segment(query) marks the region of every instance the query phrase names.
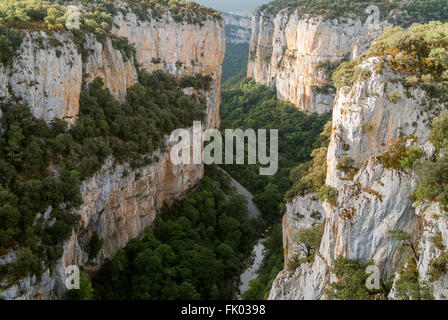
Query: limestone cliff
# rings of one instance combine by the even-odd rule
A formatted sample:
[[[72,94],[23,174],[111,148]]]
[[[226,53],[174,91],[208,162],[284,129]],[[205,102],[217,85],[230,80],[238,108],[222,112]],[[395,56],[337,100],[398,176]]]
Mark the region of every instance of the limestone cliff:
[[[403,142],[408,146],[417,145],[430,157],[434,154],[434,148],[428,140],[430,120],[441,110],[442,106],[435,104],[431,110],[425,108],[426,93],[419,86],[406,90],[403,86],[403,77],[377,67],[381,63],[375,56],[361,63],[358,67],[364,70],[364,76],[354,81],[353,85],[339,89],[333,112],[333,126],[330,144],[328,150],[326,183],[338,192],[335,205],[325,202],[325,226],[320,247],[312,263],[302,263],[295,271],[286,269],[279,274],[272,287],[269,299],[326,299],[325,288],[337,279],[332,272],[333,263],[338,256],[350,259],[372,260],[381,272],[381,280],[385,282],[399,278],[396,274],[403,263],[403,253],[397,247],[397,243],[388,237],[388,230],[399,229],[413,235],[418,246],[418,266],[420,279],[428,279],[428,267],[432,259],[442,252],[429,240],[437,234],[445,245],[448,238],[445,219],[439,211],[439,205],[432,203],[415,203],[411,196],[415,190],[417,178],[413,170],[398,170],[389,166],[383,161],[384,153],[389,151],[400,137],[406,137]],[[430,285],[434,288],[434,296],[439,299],[446,299],[447,280],[445,276]],[[285,250],[291,246],[296,229],[288,227],[288,213],[284,221],[284,244]],[[357,173],[353,176],[348,175],[338,164],[345,158],[350,160]],[[307,205],[308,199],[298,196],[286,206],[300,208]],[[388,297],[394,299],[394,289]],[[392,93],[401,93],[395,97]]]
[[[293,258],[297,255],[301,256],[300,247],[299,249],[297,243],[294,239],[294,236],[300,228],[308,228],[322,221],[325,217],[325,210],[322,204],[318,200],[315,195],[311,193],[305,196],[296,197],[290,202],[286,204],[286,212],[282,220],[283,232],[284,253],[285,263],[285,268],[288,269],[289,264]]]
[[[236,44],[249,43],[251,38],[251,20],[250,15],[243,15],[239,14],[227,13],[223,12],[222,14],[225,21],[226,27],[225,25],[226,31],[226,39],[227,43],[232,43]]]
[[[125,97],[126,89],[137,82],[136,64],[149,71],[162,69],[174,74],[185,75],[203,74],[212,76],[211,90],[199,93],[205,96],[207,103],[205,127],[219,127],[220,84],[225,47],[224,25],[221,20],[208,18],[201,25],[175,21],[168,11],[161,18],[148,21],[139,19],[133,11],[125,13],[121,10],[115,15],[111,33],[112,37],[125,37],[136,48],[136,62],[114,47],[111,36],[101,43],[92,35],[87,35],[85,46],[87,55],[82,56],[69,32],[27,32],[10,67],[0,66],[0,95],[29,105],[34,115],[48,122],[55,118],[61,118],[73,123],[79,111],[79,98],[84,82],[88,83],[97,77],[102,77],[105,85],[116,98],[122,101]],[[83,267],[89,272],[97,271],[105,259],[112,256],[117,248],[123,248],[129,240],[139,236],[153,222],[163,205],[180,198],[203,177],[203,165],[172,165],[169,153],[171,147],[166,140],[166,150],[157,152],[152,155],[158,162],[143,168],[133,169],[127,164],[116,165],[113,158],[109,158],[100,171],[84,182],[81,187],[83,203],[76,213],[81,216],[80,225],[63,248],[63,255],[54,270],[46,270],[41,279],[29,277],[10,284],[6,281],[0,284],[4,287],[1,295],[7,299],[60,299],[65,289],[65,266],[72,265]],[[105,241],[95,260],[90,261],[85,248],[95,232]],[[16,255],[14,251],[0,257],[0,265],[14,260]],[[50,45],[54,38],[58,40],[58,46]]]
[[[331,110],[335,94],[335,90],[331,82],[331,71],[341,60],[358,55],[365,49],[364,43],[377,36],[380,31],[387,23],[383,22],[373,27],[368,23],[358,18],[336,19],[327,19],[320,16],[303,15],[302,10],[296,10],[292,13],[287,10],[281,10],[275,16],[261,9],[256,9],[252,17],[252,36],[250,44],[250,54],[248,68],[248,77],[252,78],[259,83],[276,87],[278,98],[293,103],[300,110],[310,112],[325,113]]]

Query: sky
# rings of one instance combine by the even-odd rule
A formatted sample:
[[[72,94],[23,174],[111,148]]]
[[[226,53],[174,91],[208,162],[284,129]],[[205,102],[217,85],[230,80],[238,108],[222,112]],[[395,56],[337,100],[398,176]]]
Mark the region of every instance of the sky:
[[[230,12],[241,11],[251,11],[256,8],[262,5],[271,1],[272,0],[195,0],[195,2],[199,3],[206,6],[211,7],[220,11]]]

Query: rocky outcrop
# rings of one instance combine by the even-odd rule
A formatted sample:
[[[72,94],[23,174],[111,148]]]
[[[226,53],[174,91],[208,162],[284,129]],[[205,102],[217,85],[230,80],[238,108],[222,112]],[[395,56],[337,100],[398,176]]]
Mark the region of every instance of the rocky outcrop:
[[[250,54],[248,68],[248,77],[253,78],[256,82],[270,86],[275,86],[278,98],[292,103],[301,111],[323,113],[331,111],[336,91],[332,85],[331,76],[331,71],[341,60],[359,55],[369,46],[372,39],[376,38],[387,23],[380,23],[375,26],[359,19],[336,19],[330,20],[303,14],[299,9],[291,13],[287,10],[283,10],[274,16],[258,8],[252,15],[252,36],[250,44]]]
[[[203,165],[181,165],[173,166],[170,160],[170,145],[165,153],[157,152],[152,156],[159,157],[159,161],[152,165],[134,170],[128,165],[115,165],[113,157],[109,158],[101,170],[82,184],[81,189],[83,203],[77,212],[81,217],[79,231],[73,233],[70,239],[64,246],[64,253],[53,272],[47,270],[40,281],[33,277],[21,280],[16,284],[0,293],[6,299],[55,299],[63,296],[65,289],[65,269],[70,265],[83,266],[88,273],[97,271],[106,258],[112,257],[118,248],[124,248],[130,240],[136,238],[149,226],[153,223],[163,205],[180,198],[189,190],[194,187],[203,175]],[[95,232],[103,241],[103,246],[95,259],[91,260],[86,251],[89,241]]]
[[[221,86],[222,63],[225,52],[225,33],[223,23],[210,19],[204,21],[202,26],[199,25],[176,23],[171,16],[165,15],[163,19],[151,22],[139,21],[136,15],[129,12],[125,17],[120,13],[115,17],[115,26],[111,32],[118,36],[127,38],[135,46],[137,59],[144,69],[152,71],[161,69],[177,75],[193,75],[197,73],[211,76],[213,80],[212,89],[206,94],[209,101],[208,116],[208,127],[214,127],[219,125],[219,110]]]
[[[79,110],[79,98],[83,80],[87,83],[97,77],[102,77],[105,85],[118,100],[125,99],[126,89],[137,82],[136,62],[149,71],[162,69],[178,75],[192,75],[199,73],[212,76],[211,89],[201,93],[207,100],[207,116],[204,124],[205,128],[219,127],[220,84],[225,47],[224,25],[220,22],[212,19],[203,22],[203,26],[178,23],[168,14],[156,21],[139,21],[132,11],[125,16],[120,12],[115,16],[112,34],[126,38],[135,46],[137,61],[125,57],[121,51],[114,49],[110,38],[101,44],[92,36],[87,36],[86,43],[88,55],[83,59],[68,33],[51,34],[63,44],[51,47],[49,35],[42,32],[27,33],[11,68],[0,67],[0,87],[2,96],[27,103],[35,116],[50,121],[57,117],[74,123]],[[173,165],[170,159],[171,144],[166,141],[164,150],[151,155],[157,161],[151,165],[134,170],[127,164],[117,165],[111,157],[96,174],[81,184],[83,203],[76,213],[81,216],[80,225],[63,248],[63,256],[58,262],[54,270],[46,270],[41,278],[31,277],[10,283],[3,281],[1,296],[7,299],[60,299],[65,291],[66,267],[73,264],[83,268],[89,273],[98,270],[106,258],[112,257],[118,248],[124,248],[129,240],[137,237],[154,221],[163,205],[180,198],[203,177],[203,165]],[[86,249],[94,232],[103,240],[103,245],[96,259],[89,259]],[[14,261],[16,254],[12,253],[0,258],[0,264]]]
[[[311,299],[317,294],[313,292],[320,292],[323,288],[312,288],[314,284],[322,285],[325,282],[316,280],[310,281],[309,277],[303,276],[311,271],[312,264],[305,263],[295,270],[290,267],[291,261],[296,257],[303,258],[303,253],[295,240],[295,236],[301,228],[309,228],[318,223],[321,223],[325,217],[325,209],[313,193],[303,196],[298,196],[286,204],[286,212],[282,220],[283,232],[284,262],[285,270],[280,273],[273,284],[269,297],[270,300],[292,300]],[[315,259],[321,259],[318,255]],[[298,291],[297,288],[303,288]],[[325,267],[325,264],[320,265]]]
[[[239,44],[248,43],[250,42],[252,30],[251,20],[250,16],[228,13],[223,12],[222,15],[225,21],[226,35],[226,39],[227,43]]]
[[[446,243],[446,226],[444,219],[435,220],[434,216],[441,216],[436,204],[415,207],[414,200],[410,199],[416,185],[416,178],[412,171],[389,168],[382,161],[382,152],[387,152],[400,136],[411,137],[405,142],[408,146],[417,144],[430,156],[434,153],[434,149],[428,141],[430,120],[439,110],[436,105],[430,112],[424,109],[425,92],[418,87],[407,91],[402,87],[402,80],[395,74],[375,68],[379,62],[374,56],[357,67],[364,68],[366,77],[355,80],[353,86],[339,89],[333,112],[333,126],[327,161],[327,184],[339,192],[335,205],[325,204],[325,227],[320,248],[313,263],[303,264],[294,272],[282,271],[274,282],[269,299],[325,299],[325,288],[329,283],[337,280],[331,269],[336,258],[359,259],[373,262],[380,270],[381,280],[385,282],[393,280],[399,267],[403,264],[402,253],[397,247],[397,243],[389,238],[387,232],[392,229],[399,229],[413,235],[419,244],[420,252],[419,273],[422,278],[427,278],[429,261],[441,253],[428,238],[439,232]],[[354,168],[358,168],[358,173],[349,177],[337,164],[344,158],[351,159]],[[448,287],[443,277],[434,284],[436,298],[443,298],[442,291]],[[303,197],[297,197],[292,203],[299,208],[305,205]],[[390,92],[401,92],[399,97],[390,98]],[[288,231],[285,236],[292,236]]]

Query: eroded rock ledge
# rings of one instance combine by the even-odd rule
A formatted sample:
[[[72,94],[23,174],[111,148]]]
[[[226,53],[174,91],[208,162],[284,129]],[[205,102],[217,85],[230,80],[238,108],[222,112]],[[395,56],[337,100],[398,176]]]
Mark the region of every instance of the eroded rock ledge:
[[[222,66],[225,49],[224,23],[210,18],[201,25],[175,22],[168,13],[156,21],[140,21],[132,11],[125,16],[121,12],[115,16],[112,34],[119,37],[126,37],[135,47],[137,61],[126,59],[121,51],[114,48],[109,37],[102,45],[92,36],[87,36],[86,46],[89,53],[84,61],[68,33],[55,33],[51,35],[62,43],[62,47],[54,48],[49,43],[48,34],[44,32],[27,32],[11,67],[0,66],[0,96],[15,99],[29,105],[34,115],[49,122],[56,117],[73,123],[79,111],[79,99],[83,82],[88,83],[97,77],[103,78],[105,86],[121,102],[125,97],[126,89],[137,82],[136,61],[147,71],[163,70],[180,75],[194,75],[198,73],[212,76],[211,88],[205,94],[207,105],[205,127],[218,127]],[[170,160],[169,151],[171,147],[168,143],[165,150],[156,152],[153,156],[159,159],[157,163],[134,170],[128,165],[114,165],[114,158],[109,158],[101,170],[81,185],[83,203],[77,212],[82,216],[79,229],[64,246],[63,255],[54,270],[46,270],[41,279],[30,277],[17,281],[3,289],[1,295],[6,299],[57,299],[62,297],[65,290],[65,267],[69,265],[83,266],[89,273],[98,270],[105,259],[111,257],[117,248],[123,248],[131,239],[139,236],[145,228],[151,225],[164,203],[168,203],[180,198],[203,177],[203,165],[173,165]],[[105,242],[96,259],[90,260],[85,250],[89,240],[95,231]],[[0,258],[1,263],[11,262],[16,255],[12,252]]]

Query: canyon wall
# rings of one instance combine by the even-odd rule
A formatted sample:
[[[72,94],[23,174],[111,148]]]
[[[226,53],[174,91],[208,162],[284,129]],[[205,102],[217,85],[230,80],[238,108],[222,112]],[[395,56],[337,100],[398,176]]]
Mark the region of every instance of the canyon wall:
[[[357,56],[365,50],[370,41],[378,35],[387,23],[383,22],[373,25],[359,19],[325,19],[319,16],[304,15],[299,9],[291,13],[287,10],[282,10],[274,16],[261,9],[256,9],[252,17],[252,36],[250,44],[250,54],[248,66],[248,77],[252,78],[258,83],[271,86],[276,88],[278,98],[293,103],[300,111],[323,113],[329,112],[332,108],[336,91],[332,84],[331,75],[333,68],[344,59]]]
[[[27,103],[35,116],[49,122],[55,118],[62,118],[73,124],[79,111],[79,99],[83,81],[87,83],[100,76],[105,85],[117,99],[123,101],[126,94],[126,89],[137,82],[136,62],[148,71],[163,70],[180,75],[194,75],[198,72],[213,78],[210,90],[199,93],[206,97],[207,105],[205,127],[219,127],[220,84],[225,48],[224,22],[210,18],[201,25],[175,22],[168,12],[162,18],[150,21],[140,21],[132,11],[124,14],[120,11],[114,19],[113,35],[127,38],[135,47],[137,61],[125,58],[120,50],[114,49],[110,37],[102,44],[92,36],[87,37],[86,46],[88,54],[84,59],[68,33],[55,33],[51,35],[62,43],[57,47],[51,47],[48,34],[36,31],[27,33],[10,68],[0,67],[0,95]],[[40,280],[34,276],[11,283],[5,282],[1,283],[4,288],[0,295],[7,299],[57,299],[62,297],[65,290],[65,266],[76,265],[83,268],[89,273],[98,270],[106,258],[112,257],[118,248],[124,248],[129,240],[137,237],[154,221],[163,205],[183,197],[203,176],[203,165],[172,165],[169,153],[172,146],[166,140],[166,150],[151,155],[159,161],[146,167],[133,170],[128,164],[117,165],[111,157],[96,174],[81,184],[83,203],[76,213],[81,216],[80,225],[63,248],[63,255],[54,270],[46,270]],[[85,250],[94,232],[105,242],[95,260],[90,260]],[[14,261],[16,255],[13,251],[0,258],[0,264]],[[50,215],[51,207],[48,212],[42,213],[45,217]]]

